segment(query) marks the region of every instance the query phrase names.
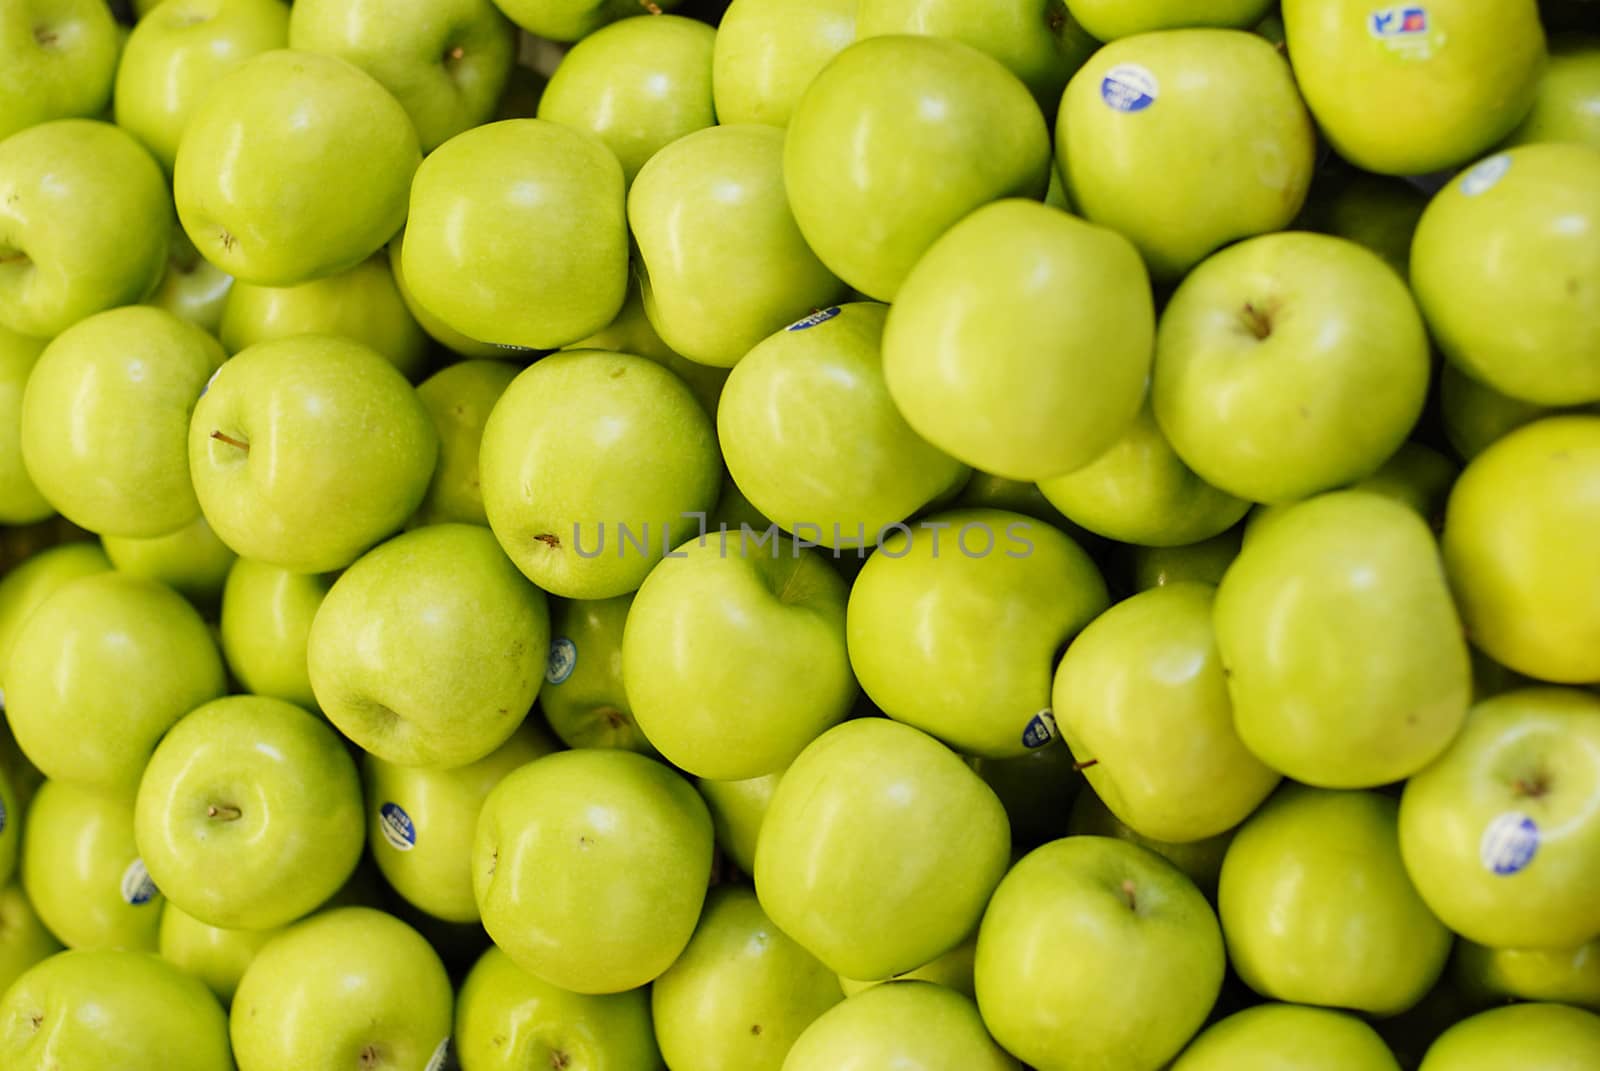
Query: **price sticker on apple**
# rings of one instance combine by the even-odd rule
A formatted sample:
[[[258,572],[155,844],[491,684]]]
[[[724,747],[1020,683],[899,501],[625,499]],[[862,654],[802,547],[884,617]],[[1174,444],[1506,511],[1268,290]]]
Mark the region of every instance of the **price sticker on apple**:
[[[386,802],[379,808],[379,829],[386,842],[397,851],[406,852],[411,851],[416,846],[416,831],[414,823],[407,812],[397,804],[392,802]]]
[[[1104,77],[1101,84],[1101,97],[1112,110],[1130,113],[1142,112],[1155,104],[1159,94],[1159,83],[1155,75],[1146,67],[1136,64],[1119,64],[1111,69]]]
[[[1047,708],[1040,711],[1031,718],[1025,727],[1022,737],[1023,744],[1030,749],[1036,749],[1047,745],[1058,736],[1058,728],[1052,710]]]
[[[557,637],[551,644],[548,655],[545,676],[546,682],[553,685],[559,685],[568,679],[575,668],[577,657],[577,649],[575,643],[568,637]]]
[[[159,892],[142,859],[136,858],[129,865],[123,873],[120,883],[120,891],[123,901],[131,906],[142,906],[152,901]]]
[[[1526,869],[1531,863],[1539,848],[1540,836],[1538,827],[1532,818],[1522,812],[1506,812],[1497,816],[1486,826],[1480,844],[1480,858],[1484,867],[1499,876],[1512,876]]]

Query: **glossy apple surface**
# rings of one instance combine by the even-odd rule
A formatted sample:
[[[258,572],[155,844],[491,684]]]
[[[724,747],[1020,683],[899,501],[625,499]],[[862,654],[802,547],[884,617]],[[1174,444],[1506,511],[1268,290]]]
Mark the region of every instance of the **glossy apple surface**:
[[[496,0],[497,5],[516,23],[531,34],[556,42],[574,42],[617,20],[676,8],[681,0],[666,0],[651,7],[638,0]]]
[[[42,550],[9,569],[0,578],[0,687],[5,684],[9,653],[27,618],[56,591],[75,579],[107,571],[112,567],[103,550],[93,542],[71,542]]]
[[[554,600],[551,609],[551,646],[538,703],[553,732],[570,748],[617,747],[653,756],[656,751],[638,728],[623,684],[622,641],[633,594],[598,600]]]
[[[1492,948],[1464,940],[1458,940],[1451,966],[1451,975],[1461,989],[1477,998],[1484,1004],[1514,1001],[1549,1001],[1600,1011],[1600,938],[1571,948],[1553,949],[1512,949]]]
[[[0,11],[0,139],[37,124],[61,118],[94,116],[103,112],[110,98],[120,49],[119,30],[111,10],[100,0],[25,0]]]
[[[1171,583],[1189,581],[1217,585],[1242,547],[1242,528],[1237,526],[1209,539],[1191,544],[1173,547],[1135,547],[1132,557],[1132,579],[1135,589],[1141,591]]]
[[[1491,1010],[1461,1022],[1445,1032],[1429,1049],[1419,1071],[1483,1071],[1500,1065],[1535,1067],[1552,1071],[1583,1071],[1600,1061],[1600,1017],[1585,1011],[1556,1004],[1529,1004]]]
[[[782,771],[758,777],[737,781],[697,780],[697,787],[706,803],[712,820],[717,845],[734,865],[744,874],[753,876],[760,829],[782,775]]]
[[[31,967],[61,951],[63,946],[47,929],[30,902],[19,879],[12,882],[0,889],[0,994]]]
[[[1091,788],[1085,788],[1077,793],[1068,815],[1067,830],[1068,834],[1107,837],[1125,841],[1146,849],[1165,859],[1191,880],[1210,900],[1214,901],[1222,864],[1234,830],[1201,840],[1182,843],[1164,842],[1145,837],[1118,819]]]
[[[317,708],[307,666],[307,642],[313,619],[333,580],[317,574],[300,574],[240,557],[230,569],[223,589],[220,623],[221,645],[230,671],[249,693],[286,700],[307,709]]]
[[[718,23],[713,53],[713,92],[718,122],[725,124],[753,122],[785,127],[798,98],[826,63],[855,40],[854,25],[858,0],[793,0],[779,5],[760,0],[732,0]]]
[[[1506,141],[1510,145],[1557,141],[1582,143],[1600,149],[1600,38],[1591,35],[1573,34],[1552,38],[1549,48],[1550,58],[1538,86],[1533,106],[1527,116]]]
[[[1283,1004],[1267,1004],[1236,1013],[1205,1030],[1170,1068],[1176,1071],[1400,1071],[1400,1064],[1376,1031],[1356,1017],[1334,1011]]]
[[[455,522],[486,525],[479,466],[479,453],[483,428],[496,402],[522,368],[504,361],[468,360],[454,363],[438,371],[418,385],[416,394],[432,419],[439,443],[439,457],[429,486],[416,518],[422,524]]]
[[[118,572],[155,581],[171,588],[206,612],[216,608],[237,555],[217,538],[201,515],[188,524],[168,534],[144,539],[104,535],[101,541],[107,556]]]
[[[687,359],[665,343],[646,313],[638,278],[635,274],[622,308],[612,322],[596,333],[562,348],[569,349],[598,349],[635,355],[648,358],[672,371],[689,386],[708,414],[714,418],[724,381],[729,373],[728,369],[703,364]]]
[[[223,929],[201,922],[168,901],[163,906],[158,938],[158,951],[161,957],[186,974],[202,981],[226,1007],[231,1003],[240,979],[261,948],[280,933],[280,929],[258,930]]]
[[[164,309],[214,335],[219,331],[226,299],[233,285],[233,278],[201,256],[181,226],[174,220],[171,229],[166,268],[156,289],[146,298],[145,303]]]
[[[0,326],[0,523],[15,525],[34,523],[52,516],[56,510],[40,491],[26,469],[21,451],[21,417],[26,386],[45,346],[45,340],[30,338]]]
[[[1258,23],[1272,6],[1268,0],[1129,0],[1067,0],[1066,7],[1088,32],[1103,42],[1133,35],[1180,28],[1209,26],[1247,29]]]
[[[782,1066],[785,1071],[866,1071],[873,1068],[907,1067],[924,1068],[945,1067],[976,1071],[1018,1071],[1020,1065],[993,1041],[971,1000],[955,991],[928,982],[912,981],[875,986],[834,1006],[813,1022],[796,1042]]]

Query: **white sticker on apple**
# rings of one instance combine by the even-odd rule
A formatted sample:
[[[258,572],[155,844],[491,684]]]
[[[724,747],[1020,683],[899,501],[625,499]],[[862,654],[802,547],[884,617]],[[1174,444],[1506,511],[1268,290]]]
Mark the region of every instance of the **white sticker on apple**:
[[[199,396],[204,397],[211,387],[222,370],[222,366],[220,365],[211,375],[203,386]]]
[[[1477,197],[1497,185],[1510,169],[1512,161],[1508,154],[1502,153],[1483,160],[1468,171],[1462,181],[1461,189],[1463,194],[1470,197]]]
[[[1136,64],[1120,64],[1110,69],[1101,82],[1101,95],[1106,104],[1115,110],[1131,113],[1144,111],[1155,103],[1159,94],[1159,82],[1153,73],[1146,67]]]
[[[559,685],[569,678],[575,668],[577,657],[577,649],[575,643],[567,637],[559,637],[552,641],[548,654],[545,675],[546,682],[553,685]]]
[[[386,802],[379,808],[379,829],[386,842],[398,851],[407,852],[413,849],[416,843],[416,832],[413,820],[403,808],[392,802]]]
[[[1031,718],[1023,731],[1022,740],[1024,746],[1034,749],[1047,745],[1058,736],[1058,728],[1051,709],[1046,707]]]
[[[447,1065],[450,1039],[448,1036],[440,1042],[423,1071],[442,1071]]]
[[[1530,865],[1539,847],[1540,833],[1534,820],[1520,811],[1504,812],[1491,820],[1485,829],[1480,844],[1480,858],[1484,867],[1499,876],[1509,876],[1519,873]]]
[[[127,867],[121,879],[120,890],[123,901],[131,906],[139,906],[149,903],[157,895],[158,890],[142,860],[137,858]]]

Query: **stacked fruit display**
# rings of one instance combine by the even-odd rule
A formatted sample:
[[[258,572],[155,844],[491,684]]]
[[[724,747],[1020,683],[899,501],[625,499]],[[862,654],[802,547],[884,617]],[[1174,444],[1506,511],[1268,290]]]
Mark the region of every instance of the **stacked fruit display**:
[[[1600,9],[1595,0],[655,0],[0,0],[0,1070],[64,1071],[1596,1071],[1600,1063]]]

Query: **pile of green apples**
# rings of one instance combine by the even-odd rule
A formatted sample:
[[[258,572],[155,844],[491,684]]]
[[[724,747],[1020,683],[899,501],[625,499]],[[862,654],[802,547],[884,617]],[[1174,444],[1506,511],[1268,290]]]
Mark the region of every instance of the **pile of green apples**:
[[[1600,1037],[1600,1],[1564,0],[0,0],[0,1070],[66,1071],[1598,1071]]]

